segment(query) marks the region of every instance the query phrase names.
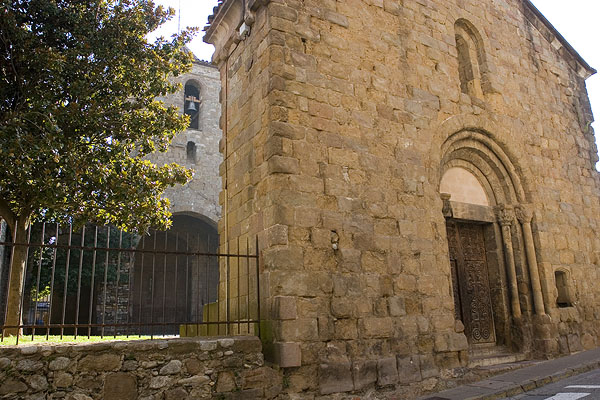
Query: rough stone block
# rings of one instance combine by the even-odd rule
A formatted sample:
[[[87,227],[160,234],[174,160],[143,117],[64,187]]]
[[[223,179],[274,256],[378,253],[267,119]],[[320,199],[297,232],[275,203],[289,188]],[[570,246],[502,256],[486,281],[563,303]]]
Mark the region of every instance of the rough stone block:
[[[421,375],[423,379],[426,379],[440,376],[440,372],[435,362],[433,355],[422,355],[418,357],[420,358],[420,363]]]
[[[280,327],[279,338],[283,341],[291,342],[304,341],[313,341],[318,339],[318,324],[316,318],[302,318],[304,319],[286,320],[280,322]]]
[[[137,382],[136,377],[128,373],[114,373],[108,374],[105,378],[103,400],[133,400],[137,399],[138,395]]]
[[[393,385],[397,383],[399,379],[397,366],[397,362],[396,357],[387,358],[381,359],[377,361],[377,382],[378,386],[384,386]]]
[[[394,325],[391,318],[387,317],[367,317],[360,320],[361,332],[362,336],[366,338],[389,338],[393,336]]]
[[[274,318],[281,320],[294,320],[298,317],[296,301],[296,297],[286,296],[277,296],[274,300]]]
[[[423,379],[421,374],[420,367],[420,360],[419,356],[397,356],[397,368],[399,372],[399,382],[402,384],[409,384],[419,382]]]
[[[296,343],[286,343],[280,342],[274,344],[274,362],[282,368],[300,367],[302,362],[301,351],[300,345]]]
[[[216,390],[219,393],[230,392],[236,389],[237,386],[234,377],[233,373],[228,371],[219,372],[217,381]]]
[[[319,390],[322,395],[347,392],[352,391],[354,387],[350,362],[341,362],[343,363],[329,364],[321,364],[319,370]]]
[[[121,365],[121,356],[117,354],[104,354],[99,356],[91,355],[86,356],[79,362],[78,369],[97,371],[113,371],[119,369]]]
[[[367,361],[354,362],[352,366],[353,379],[354,383],[354,390],[358,391],[376,382],[377,380],[377,361],[373,360]]]

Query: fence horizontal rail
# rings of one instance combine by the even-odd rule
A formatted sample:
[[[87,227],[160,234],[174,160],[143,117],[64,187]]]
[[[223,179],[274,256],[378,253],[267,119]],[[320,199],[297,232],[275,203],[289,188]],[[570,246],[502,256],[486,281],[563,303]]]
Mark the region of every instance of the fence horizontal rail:
[[[71,246],[67,245],[47,244],[0,242],[0,246],[15,247],[43,248],[72,249],[70,250],[105,251],[131,252],[151,254],[193,256],[221,257],[238,258],[249,258],[258,259],[260,256],[251,254],[247,255],[238,254],[220,253],[188,252],[152,250],[137,250],[107,247]]]
[[[170,231],[154,231],[144,236],[130,234],[112,227],[87,226],[76,232],[72,226],[42,223],[32,226],[26,233],[27,240],[17,241],[15,231],[10,242],[5,223],[0,234],[0,340],[15,335],[17,344],[21,336],[41,337],[58,336],[88,337],[201,335],[258,334],[260,328],[259,271],[258,240],[251,244],[248,238],[243,245],[238,238],[236,246],[227,246],[225,252],[219,252],[219,242],[215,230],[203,222],[189,219],[174,225]]]

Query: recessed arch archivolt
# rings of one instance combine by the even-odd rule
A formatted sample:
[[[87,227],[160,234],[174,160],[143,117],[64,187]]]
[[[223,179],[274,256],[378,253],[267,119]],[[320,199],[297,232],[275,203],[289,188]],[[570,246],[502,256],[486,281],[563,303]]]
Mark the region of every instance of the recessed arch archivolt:
[[[439,182],[443,174],[447,169],[451,161],[457,159],[470,163],[484,175],[492,188],[497,204],[514,204],[531,202],[527,171],[517,161],[522,150],[519,144],[509,147],[500,139],[510,135],[513,129],[510,124],[494,114],[485,112],[480,115],[462,114],[447,119],[435,127],[430,153],[431,159],[439,167],[434,169],[436,176],[432,177],[434,182]]]
[[[471,163],[480,170],[489,171],[488,175],[495,196],[501,196],[509,203],[526,203],[526,197],[520,177],[516,170],[513,163],[500,146],[488,136],[480,132],[468,130],[463,130],[449,137],[442,147],[443,155],[441,167],[443,171],[445,165],[450,161],[454,159],[459,159]]]

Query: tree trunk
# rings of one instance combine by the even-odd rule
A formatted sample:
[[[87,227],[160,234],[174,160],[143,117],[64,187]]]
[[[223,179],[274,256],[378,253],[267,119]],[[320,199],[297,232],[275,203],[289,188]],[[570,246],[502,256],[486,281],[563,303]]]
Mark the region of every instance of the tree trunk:
[[[22,317],[22,312],[21,307],[22,303],[21,299],[23,294],[24,278],[27,254],[27,246],[13,246],[13,251],[7,300],[5,325],[10,327],[4,329],[4,335],[15,336],[20,333],[19,325],[21,325]],[[25,244],[27,241],[27,233],[26,229],[27,223],[18,220],[16,226],[16,235],[14,235],[14,244]]]

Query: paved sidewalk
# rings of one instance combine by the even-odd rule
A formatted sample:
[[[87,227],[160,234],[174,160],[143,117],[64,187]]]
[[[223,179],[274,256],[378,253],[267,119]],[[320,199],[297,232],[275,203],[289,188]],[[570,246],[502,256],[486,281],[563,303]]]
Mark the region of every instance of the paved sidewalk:
[[[595,369],[600,368],[600,348],[561,358],[542,362],[535,365],[496,376],[492,378],[448,390],[442,392],[421,397],[420,400],[487,400],[504,398],[526,392],[563,379],[575,375]]]

